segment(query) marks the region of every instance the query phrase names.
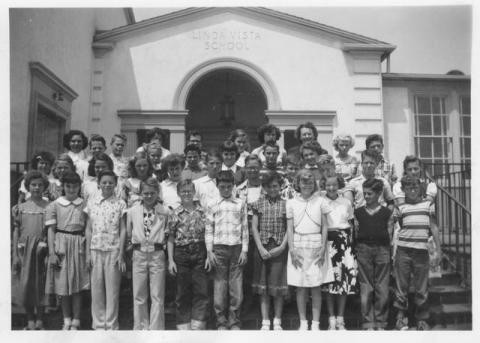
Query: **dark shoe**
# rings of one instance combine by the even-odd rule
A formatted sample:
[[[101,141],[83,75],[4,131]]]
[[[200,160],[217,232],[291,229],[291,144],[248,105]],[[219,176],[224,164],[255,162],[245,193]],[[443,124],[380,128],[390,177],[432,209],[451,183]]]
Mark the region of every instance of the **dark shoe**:
[[[395,329],[398,330],[403,331],[408,330],[408,318],[404,317],[399,317],[401,318],[397,318],[397,323],[396,321]]]
[[[421,320],[422,321],[418,321],[417,326],[417,330],[420,331],[425,331],[430,330],[430,326],[426,322]]]

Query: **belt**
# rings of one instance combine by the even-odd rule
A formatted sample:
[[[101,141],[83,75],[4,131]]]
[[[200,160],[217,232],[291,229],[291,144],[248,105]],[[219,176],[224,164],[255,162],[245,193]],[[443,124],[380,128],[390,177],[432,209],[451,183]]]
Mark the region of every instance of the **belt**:
[[[56,233],[60,233],[72,235],[79,235],[84,236],[84,230],[72,231],[68,231],[57,229],[55,231]]]
[[[132,243],[132,248],[135,250],[139,250],[143,252],[150,252],[164,250],[164,245],[160,243],[140,244],[142,243]]]

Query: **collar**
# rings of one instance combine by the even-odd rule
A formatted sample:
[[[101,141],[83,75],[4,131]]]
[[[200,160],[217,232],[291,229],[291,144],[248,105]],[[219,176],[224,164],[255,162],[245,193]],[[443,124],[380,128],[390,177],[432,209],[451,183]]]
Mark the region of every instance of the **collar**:
[[[194,208],[191,210],[186,209],[181,203],[175,210],[174,209],[175,213],[179,214],[183,212],[186,212],[191,213],[196,211],[205,212],[198,201],[194,201]]]
[[[319,169],[318,165],[314,164],[316,165],[312,165],[307,163],[306,165],[305,163],[305,169],[311,169],[309,170],[314,169]]]
[[[220,198],[218,202],[219,203],[228,201],[236,203],[236,201],[237,199],[233,197],[233,195],[227,198],[221,197],[220,195]]]
[[[169,179],[166,179],[161,182],[168,186],[173,185],[175,185],[175,187],[178,182],[175,182]]]
[[[213,178],[211,178],[207,175],[206,175],[202,177],[198,179],[197,178],[197,182],[207,183],[208,182],[214,182],[212,183],[216,184],[216,180]]]
[[[230,170],[234,173],[236,173],[238,166],[235,164],[234,163],[231,167],[227,167],[223,162],[222,164],[222,171],[225,170]]]
[[[80,205],[83,203],[83,199],[79,197],[78,197],[72,201],[71,201],[67,199],[63,196],[61,196],[61,197],[57,199],[57,201],[60,205],[64,206],[68,206],[71,204],[75,205],[76,206]]]
[[[113,194],[107,198],[105,198],[101,195],[103,194],[98,194],[94,199],[94,203],[99,205],[104,202],[109,202],[115,199],[115,195]]]
[[[266,193],[264,196],[266,200],[270,203],[275,203],[282,199],[281,198],[280,193],[277,197],[273,198],[270,198]]]

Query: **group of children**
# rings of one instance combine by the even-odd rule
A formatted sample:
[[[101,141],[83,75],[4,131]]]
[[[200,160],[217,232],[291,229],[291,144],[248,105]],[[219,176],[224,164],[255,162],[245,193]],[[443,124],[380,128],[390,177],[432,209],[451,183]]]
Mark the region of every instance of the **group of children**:
[[[83,291],[91,290],[92,328],[107,330],[118,329],[118,311],[121,277],[131,259],[134,330],[159,330],[165,327],[165,299],[168,289],[175,288],[176,321],[178,329],[207,329],[212,297],[210,284],[213,279],[213,308],[217,330],[237,330],[241,328],[241,310],[255,294],[259,296],[262,319],[261,330],[281,330],[284,300],[291,286],[295,287],[300,330],[319,330],[322,294],[326,296],[330,330],[345,330],[344,314],[348,295],[360,291],[363,328],[382,330],[386,327],[389,310],[389,286],[392,255],[394,257],[396,329],[406,330],[409,283],[414,282],[417,326],[420,330],[428,329],[428,265],[438,263],[440,248],[438,230],[434,220],[436,187],[423,178],[421,160],[409,155],[404,160],[404,176],[397,183],[393,167],[380,154],[383,144],[381,135],[369,135],[360,163],[347,152],[354,145],[351,136],[338,136],[333,142],[338,156],[327,155],[317,141],[317,131],[312,123],[299,125],[296,134],[301,144],[285,152],[276,142],[280,137],[279,129],[269,123],[258,129],[261,146],[248,153],[248,138],[244,130],[235,130],[217,151],[204,152],[201,145],[201,134],[197,131],[189,133],[184,155],[171,153],[163,147],[162,130],[151,129],[145,142],[130,159],[123,156],[127,137],[117,134],[111,139],[111,154],[107,156],[105,139],[95,134],[89,141],[81,131],[71,130],[65,137],[66,153],[54,158],[48,151],[36,154],[21,186],[19,204],[14,206],[13,270],[19,282],[18,297],[27,314],[27,330],[43,329],[43,314],[48,295],[60,296],[65,330],[79,330]],[[438,251],[430,261],[428,249],[430,235]],[[166,286],[167,272],[175,277],[175,285]],[[307,317],[307,304],[311,296],[311,313]],[[84,152],[90,145],[91,158]],[[272,301],[274,317],[269,318]]]

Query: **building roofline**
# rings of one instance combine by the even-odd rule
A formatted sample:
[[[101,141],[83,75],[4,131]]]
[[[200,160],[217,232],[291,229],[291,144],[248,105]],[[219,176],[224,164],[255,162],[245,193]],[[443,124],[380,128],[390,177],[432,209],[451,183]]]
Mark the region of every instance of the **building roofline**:
[[[382,73],[382,79],[387,80],[407,80],[412,81],[416,80],[425,81],[432,80],[453,81],[466,81],[471,82],[471,75],[457,75],[437,74],[403,73]]]
[[[351,40],[356,43],[383,45],[393,48],[391,50],[396,48],[388,43],[347,31],[323,24],[314,21],[271,9],[262,7],[191,7],[152,18],[151,18],[103,32],[97,32],[94,37],[94,42],[98,42],[108,40],[116,40],[127,34],[146,29],[150,27],[168,23],[184,18],[191,15],[200,14],[205,14],[211,12],[217,13],[222,12],[229,12],[251,14],[262,16],[291,23],[307,29],[311,29],[316,30]]]

